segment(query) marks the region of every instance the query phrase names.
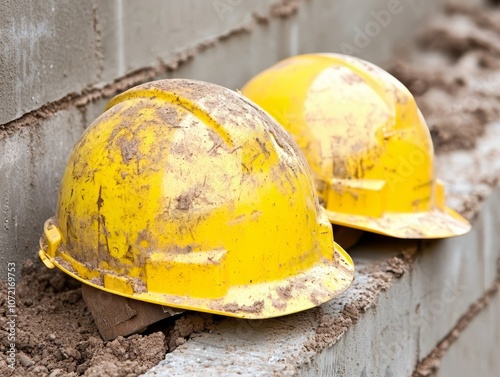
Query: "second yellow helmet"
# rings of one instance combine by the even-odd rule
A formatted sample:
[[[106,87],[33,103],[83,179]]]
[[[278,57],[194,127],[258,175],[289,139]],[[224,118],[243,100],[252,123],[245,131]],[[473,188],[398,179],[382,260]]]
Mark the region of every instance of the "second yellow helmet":
[[[314,174],[318,193],[332,223],[400,238],[442,238],[460,235],[470,231],[470,223],[445,205],[444,186],[435,177],[433,147],[428,127],[411,94],[399,81],[382,69],[361,59],[335,54],[308,54],[285,59],[254,77],[242,90],[243,94],[261,106],[277,119],[294,138],[303,151]]]

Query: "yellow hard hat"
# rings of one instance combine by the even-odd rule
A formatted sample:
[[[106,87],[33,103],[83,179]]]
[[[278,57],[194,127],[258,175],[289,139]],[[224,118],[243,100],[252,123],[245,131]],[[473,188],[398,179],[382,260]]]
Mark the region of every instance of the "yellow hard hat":
[[[304,157],[292,138],[264,111],[236,92],[213,84],[187,80],[164,80],[137,86],[112,99],[106,110],[86,131],[72,152],[61,183],[56,216],[46,221],[39,255],[48,267],[57,267],[85,284],[126,297],[162,305],[245,318],[267,318],[292,313],[316,306],[343,292],[352,283],[354,267],[351,258],[334,242],[330,223],[318,201],[311,173]]]
[[[471,230],[468,221],[446,206],[443,184],[435,178],[433,146],[428,128],[411,94],[398,80],[377,66],[356,58],[335,54],[308,54],[285,59],[254,77],[242,90],[243,94],[269,112],[290,132],[305,155],[313,172],[321,202],[326,208],[331,223],[401,238],[440,238],[461,235]]]

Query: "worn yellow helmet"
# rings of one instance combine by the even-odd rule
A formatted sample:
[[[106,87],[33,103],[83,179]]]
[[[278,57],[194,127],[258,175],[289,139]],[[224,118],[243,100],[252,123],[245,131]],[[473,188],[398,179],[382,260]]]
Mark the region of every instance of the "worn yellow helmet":
[[[57,267],[86,284],[116,294],[161,305],[247,318],[274,317],[307,309],[327,301],[344,291],[353,280],[353,263],[349,256],[334,242],[331,227],[324,211],[318,202],[311,173],[305,159],[291,137],[266,113],[241,95],[217,85],[187,80],[164,80],[137,86],[112,99],[106,110],[86,131],[72,152],[61,183],[56,216],[47,221],[41,241],[40,257],[48,267]]]
[[[243,94],[261,106],[277,119],[292,135],[304,153],[314,174],[319,195],[332,223],[401,238],[440,238],[460,235],[470,231],[470,224],[457,213],[446,207],[443,184],[435,179],[433,146],[428,128],[410,92],[395,78],[377,66],[356,58],[334,54],[308,54],[285,59],[254,77],[242,90]]]

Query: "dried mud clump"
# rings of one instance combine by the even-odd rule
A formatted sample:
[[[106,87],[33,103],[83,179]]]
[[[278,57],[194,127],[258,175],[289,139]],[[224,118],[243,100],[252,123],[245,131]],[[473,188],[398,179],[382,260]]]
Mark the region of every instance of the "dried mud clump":
[[[165,341],[165,336],[160,331],[147,336],[133,335],[127,338],[119,337],[112,341],[104,343],[99,339],[93,337],[86,341],[80,342],[77,346],[76,350],[81,352],[82,357],[88,359],[78,366],[76,372],[80,372],[85,371],[84,376],[135,376],[145,372],[164,358],[166,352]]]
[[[387,265],[386,270],[387,272],[391,272],[397,277],[401,277],[404,273],[407,267],[406,263],[401,259],[397,257],[394,257],[387,260]]]
[[[38,261],[28,260],[24,265],[16,291],[16,337],[17,363],[14,371],[8,367],[4,356],[9,345],[7,334],[6,291],[5,287],[0,287],[0,363],[0,376],[117,376],[136,376],[145,372],[164,359],[167,350],[172,350],[189,338],[213,325],[210,315],[187,313],[182,316],[169,318],[149,329],[147,335],[133,335],[125,338],[121,337],[105,343],[99,335],[98,330],[82,298],[80,283],[57,269],[49,270]]]
[[[212,317],[212,315],[203,313],[189,313],[176,320],[173,328],[167,336],[168,351],[171,352],[181,345],[185,343],[188,339],[196,337],[200,333],[208,331],[212,331],[215,327]]]
[[[297,12],[300,6],[301,0],[282,0],[274,4],[271,8],[271,16],[285,18],[289,17]]]
[[[435,19],[430,26],[421,32],[417,40],[418,47],[397,62],[390,71],[405,84],[415,96],[417,102],[429,126],[436,151],[443,152],[460,149],[474,149],[476,138],[482,135],[487,124],[500,118],[500,8],[492,6],[470,7],[449,3],[445,14]]]
[[[340,312],[334,315],[323,313],[323,309],[320,307],[316,309],[318,325],[316,332],[315,337],[309,340],[304,347],[306,351],[320,352],[322,350],[335,344],[347,330],[351,326],[358,321],[359,317],[365,312],[376,305],[377,299],[380,293],[385,291],[391,286],[393,282],[401,277],[407,271],[411,268],[414,256],[417,250],[416,247],[407,250],[400,255],[379,264],[372,265],[368,268],[362,268],[356,273],[356,277],[352,285],[349,289],[349,296],[355,298],[344,304],[340,302]]]

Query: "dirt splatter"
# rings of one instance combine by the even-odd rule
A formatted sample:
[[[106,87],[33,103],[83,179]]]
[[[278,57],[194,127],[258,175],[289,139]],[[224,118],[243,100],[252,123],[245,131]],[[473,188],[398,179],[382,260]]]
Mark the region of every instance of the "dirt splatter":
[[[287,300],[291,298],[292,297],[292,293],[291,292],[293,288],[291,285],[284,287],[280,287],[276,288],[277,293],[279,297],[283,300]]]
[[[318,298],[318,294],[319,293],[313,292],[309,295],[309,300],[314,304],[312,305],[318,306],[322,304],[324,302]]]
[[[242,312],[251,313],[261,313],[264,307],[264,301],[260,300],[261,301],[256,301],[251,305],[240,305],[236,302],[227,304],[223,306],[223,310],[232,313]]]
[[[191,204],[193,199],[188,195],[181,195],[177,198],[176,199],[178,203],[176,207],[178,209],[182,211],[186,211],[189,210]]]
[[[125,338],[121,337],[107,343],[101,339],[96,326],[82,298],[80,283],[57,269],[49,270],[38,261],[28,260],[22,270],[22,278],[17,286],[16,319],[16,338],[17,360],[16,368],[13,372],[7,365],[5,356],[8,345],[7,337],[6,288],[0,289],[0,376],[7,376],[123,376],[135,376],[145,372],[163,359],[167,351],[171,351],[191,336],[214,327],[211,316],[187,312],[181,316],[169,318],[154,325],[141,335],[137,334]]]
[[[284,311],[287,307],[288,305],[286,301],[278,300],[274,299],[270,296],[269,298],[271,301],[273,307],[279,310]]]
[[[263,25],[267,25],[268,24],[270,20],[269,16],[254,12],[252,15],[257,24]]]
[[[411,47],[414,51],[405,51],[405,57],[400,59],[390,71],[406,85],[414,95],[430,129],[436,152],[444,152],[453,150],[474,148],[476,139],[483,134],[488,123],[500,119],[500,54],[500,7],[470,7],[450,3],[445,14],[436,18],[432,24],[420,33],[417,39],[418,48]]]
[[[289,17],[297,12],[300,6],[301,0],[282,0],[274,4],[271,8],[271,16],[285,18]]]
[[[336,342],[347,330],[353,323],[351,319],[347,316],[342,315],[338,317],[332,317],[324,316],[321,307],[316,309],[319,322],[319,324],[317,328],[315,337],[307,342],[304,346],[305,351],[312,351],[316,353],[325,348],[336,343]]]
[[[184,126],[180,125],[180,120],[184,118],[187,113],[180,108],[178,108],[171,106],[161,106],[155,108],[156,115],[170,128],[184,128]]]
[[[353,323],[356,323],[359,317],[359,311],[356,305],[350,304],[346,304],[344,309],[344,313],[350,318]]]
[[[133,159],[135,158],[138,152],[139,145],[139,141],[136,139],[129,140],[124,137],[122,137],[118,139],[117,144],[120,148],[122,157],[124,163],[127,164]]]

